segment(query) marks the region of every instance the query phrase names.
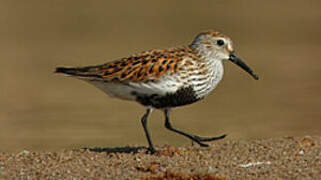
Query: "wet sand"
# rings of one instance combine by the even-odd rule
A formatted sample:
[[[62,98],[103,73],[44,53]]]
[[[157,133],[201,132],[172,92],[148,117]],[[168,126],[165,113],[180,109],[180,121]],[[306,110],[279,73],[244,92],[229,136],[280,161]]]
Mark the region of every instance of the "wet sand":
[[[23,179],[132,179],[239,179],[321,179],[321,136],[305,136],[303,137],[286,137],[270,139],[246,140],[225,140],[213,143],[210,148],[202,148],[195,145],[191,146],[187,145],[183,147],[166,146],[158,147],[159,151],[155,154],[147,154],[145,147],[96,148],[69,150],[63,150],[55,152],[34,152],[26,150],[18,153],[0,153],[0,179],[10,179],[14,178]]]

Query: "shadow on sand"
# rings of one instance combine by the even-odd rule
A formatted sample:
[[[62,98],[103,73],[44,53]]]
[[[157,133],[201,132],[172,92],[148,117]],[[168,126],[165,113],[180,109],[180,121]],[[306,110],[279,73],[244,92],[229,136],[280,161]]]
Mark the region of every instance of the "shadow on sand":
[[[108,148],[110,147],[102,148],[98,147],[92,148],[81,148],[84,150],[88,150],[93,152],[97,152],[102,153],[100,152],[113,153],[137,153],[141,150],[145,149],[146,150],[147,148],[142,146],[136,147],[131,147],[127,146],[125,147],[118,147]]]

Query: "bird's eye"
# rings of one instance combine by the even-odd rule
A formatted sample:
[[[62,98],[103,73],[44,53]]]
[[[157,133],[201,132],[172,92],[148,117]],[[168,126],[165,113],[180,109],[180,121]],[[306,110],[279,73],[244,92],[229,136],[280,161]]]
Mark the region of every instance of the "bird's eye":
[[[222,46],[225,44],[224,40],[220,39],[218,40],[217,41],[217,45]]]

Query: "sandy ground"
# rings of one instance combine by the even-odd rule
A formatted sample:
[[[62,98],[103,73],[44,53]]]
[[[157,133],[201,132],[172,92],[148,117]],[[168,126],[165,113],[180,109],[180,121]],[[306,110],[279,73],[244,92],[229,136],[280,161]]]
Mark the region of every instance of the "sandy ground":
[[[110,179],[321,179],[321,136],[305,136],[303,137],[286,137],[271,139],[247,140],[227,140],[213,143],[210,148],[201,148],[195,145],[193,146],[178,147],[168,146],[158,147],[159,151],[153,155],[146,153],[146,149],[142,147],[98,148],[71,150],[64,150],[56,152],[34,152],[26,150],[18,153],[0,153],[0,179],[11,179],[15,178],[22,179]]]

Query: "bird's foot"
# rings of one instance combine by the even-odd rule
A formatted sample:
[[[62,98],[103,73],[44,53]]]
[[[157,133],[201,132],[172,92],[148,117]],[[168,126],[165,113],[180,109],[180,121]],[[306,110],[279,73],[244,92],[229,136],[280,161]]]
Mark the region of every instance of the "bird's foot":
[[[227,136],[225,133],[224,135],[213,137],[206,137],[194,136],[194,138],[200,142],[206,142],[218,140],[225,138]]]
[[[153,147],[148,147],[146,153],[147,154],[155,154],[157,152],[155,148]]]

